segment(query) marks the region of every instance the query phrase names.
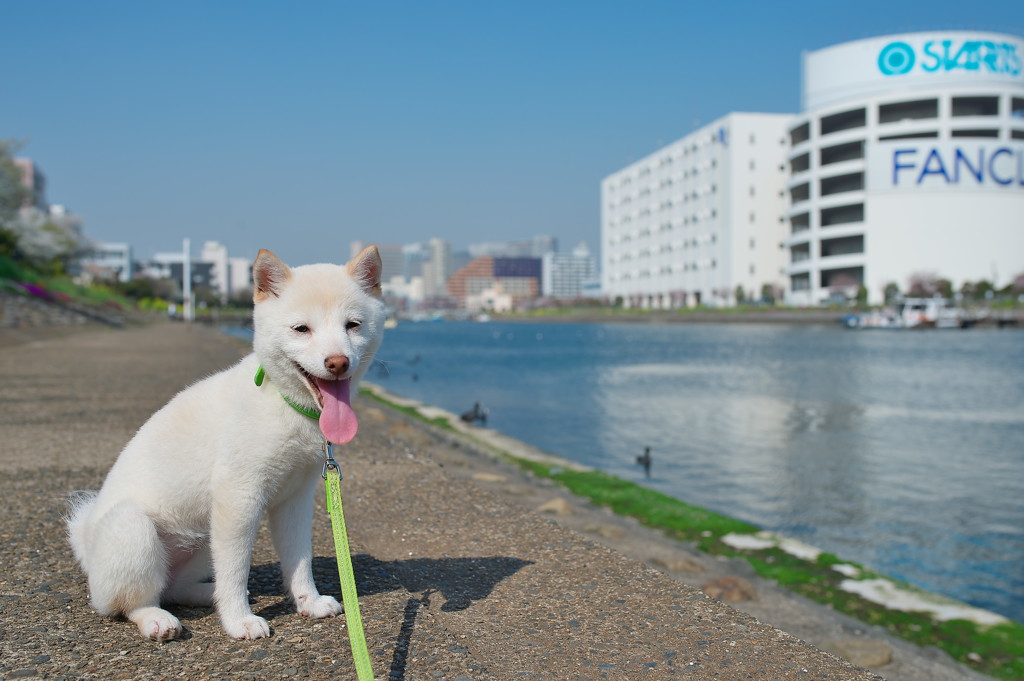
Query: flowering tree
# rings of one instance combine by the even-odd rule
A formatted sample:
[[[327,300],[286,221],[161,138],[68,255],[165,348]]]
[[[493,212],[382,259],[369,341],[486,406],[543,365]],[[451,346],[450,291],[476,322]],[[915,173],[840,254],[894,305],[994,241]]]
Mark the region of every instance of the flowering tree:
[[[31,205],[31,192],[22,181],[22,171],[14,162],[13,155],[20,146],[11,140],[0,140],[0,253],[24,262],[35,268],[56,273],[66,270],[67,262],[88,250],[88,244],[81,232],[81,220],[71,214],[60,212],[46,212]]]

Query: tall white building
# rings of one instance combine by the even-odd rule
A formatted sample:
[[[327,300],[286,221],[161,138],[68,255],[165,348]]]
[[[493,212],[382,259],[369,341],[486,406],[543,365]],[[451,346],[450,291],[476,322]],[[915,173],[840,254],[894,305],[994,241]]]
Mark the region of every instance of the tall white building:
[[[786,114],[731,113],[605,178],[601,184],[602,286],[606,298],[621,298],[626,306],[666,308],[703,304],[732,305],[740,292],[746,298],[758,298],[764,285],[782,285],[786,252],[779,247],[785,235],[786,133],[793,116]]]
[[[247,258],[241,257],[228,257],[229,281],[229,297],[234,299],[240,297],[244,294],[251,294],[252,286],[252,271],[253,261]]]
[[[437,238],[432,238],[428,243],[430,258],[423,266],[424,287],[426,296],[447,296],[447,280],[454,272],[454,266],[452,248],[450,242]]]
[[[841,44],[803,55],[803,112],[789,124],[787,234],[783,243],[789,255],[787,302],[809,306],[865,286],[870,302],[882,302],[884,286],[894,282],[902,291],[913,274],[926,271],[951,280],[956,287],[966,281],[991,280],[998,288],[1024,269],[1024,41],[1020,37],[991,33],[945,31],[884,36]]]
[[[200,261],[212,264],[210,285],[217,293],[222,303],[226,303],[231,293],[230,281],[231,282],[228,251],[226,246],[216,241],[206,241],[201,249]]]
[[[580,242],[571,254],[545,253],[542,257],[542,274],[541,278],[542,296],[564,299],[574,299],[583,296],[585,284],[594,279],[597,273],[597,265],[596,260],[589,250],[585,242]]]

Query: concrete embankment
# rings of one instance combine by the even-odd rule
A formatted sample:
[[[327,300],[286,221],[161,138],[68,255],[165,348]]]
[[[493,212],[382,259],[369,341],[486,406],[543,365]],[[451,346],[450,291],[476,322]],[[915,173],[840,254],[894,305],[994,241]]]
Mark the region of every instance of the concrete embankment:
[[[676,580],[679,554],[650,538],[665,562],[664,573],[597,541],[604,535],[615,538],[618,520],[376,404],[358,402],[361,430],[354,443],[342,449],[343,490],[367,636],[377,679],[600,679],[718,678],[867,680],[878,677],[767,624]],[[0,353],[0,399],[3,403],[0,491],[4,508],[0,530],[5,545],[0,580],[0,676],[58,678],[354,678],[343,619],[312,621],[297,615],[280,588],[278,566],[265,530],[258,537],[249,586],[254,611],[271,620],[274,637],[249,643],[226,639],[211,609],[174,608],[188,630],[185,638],[162,646],[142,640],[130,623],[102,618],[89,608],[87,589],[63,535],[64,496],[75,489],[96,489],[122,446],[153,411],[189,383],[238,359],[240,344],[207,328],[165,324],[121,331],[89,330],[62,338],[6,345]],[[974,678],[968,671],[924,651],[907,658],[898,646],[883,675],[897,680]],[[314,572],[323,592],[339,594],[330,530],[320,494],[314,522]],[[569,503],[571,512],[556,517],[584,523],[576,529],[532,509],[541,498]],[[762,603],[776,603],[768,585],[749,577]],[[852,622],[844,637],[871,640],[874,633]],[[619,531],[644,543],[646,530],[627,523]],[[810,622],[834,621],[825,609],[803,603],[816,618]],[[729,571],[709,562],[707,570]]]

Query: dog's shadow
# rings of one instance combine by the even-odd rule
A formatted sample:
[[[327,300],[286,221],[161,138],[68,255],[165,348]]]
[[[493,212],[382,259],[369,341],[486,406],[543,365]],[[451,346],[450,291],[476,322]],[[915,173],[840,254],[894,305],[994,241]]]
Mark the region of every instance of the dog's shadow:
[[[445,600],[441,607],[444,612],[464,610],[474,602],[488,597],[497,584],[532,562],[510,557],[416,559],[381,561],[365,553],[352,556],[357,591],[360,597],[401,590],[415,594],[426,593],[439,593]],[[286,596],[281,584],[279,563],[275,562],[254,566],[250,572],[249,589],[251,595]],[[314,557],[313,562],[313,574],[318,590],[341,600],[338,570],[335,557]],[[260,610],[259,615],[269,620],[294,612],[294,607],[288,599],[284,599]]]

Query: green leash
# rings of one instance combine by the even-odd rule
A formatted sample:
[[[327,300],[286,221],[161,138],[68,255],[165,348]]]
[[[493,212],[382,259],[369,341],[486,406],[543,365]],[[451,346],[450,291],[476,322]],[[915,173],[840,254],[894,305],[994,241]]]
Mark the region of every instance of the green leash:
[[[350,645],[357,674],[358,681],[373,681],[374,677],[362,623],[346,527],[343,514],[341,488],[341,471],[333,456],[333,444],[325,440],[323,445],[324,461],[322,476],[325,481],[327,508],[331,517],[338,569],[346,621],[349,632]],[[319,419],[320,411],[306,408],[285,396],[279,393],[286,403],[301,414],[314,419]],[[253,381],[260,387],[265,379],[265,371],[260,365]]]
[[[357,674],[358,681],[373,681],[374,677],[362,623],[347,533],[343,515],[341,490],[340,486],[341,476],[340,468],[332,456],[333,444],[325,441],[324,446],[325,459],[322,475],[325,480],[327,508],[331,517],[334,540],[346,621],[349,631],[350,645]]]

